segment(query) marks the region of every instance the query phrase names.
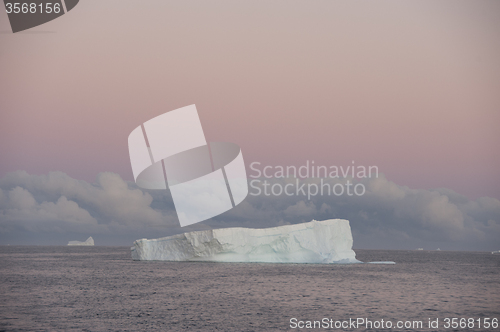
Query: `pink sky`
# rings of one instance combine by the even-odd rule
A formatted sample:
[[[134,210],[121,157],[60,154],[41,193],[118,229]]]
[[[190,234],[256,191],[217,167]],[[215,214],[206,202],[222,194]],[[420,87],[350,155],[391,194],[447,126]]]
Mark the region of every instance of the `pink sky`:
[[[132,180],[127,144],[128,134],[141,123],[162,113],[195,103],[208,141],[232,141],[240,145],[247,165],[256,160],[266,165],[303,165],[308,159],[324,165],[377,165],[387,178],[401,185],[426,189],[446,187],[472,198],[483,196],[500,197],[500,59],[500,1],[391,2],[273,1],[150,1],[85,0],[63,17],[25,32],[12,34],[5,11],[0,12],[0,175],[20,169],[36,174],[59,170],[75,178],[93,181],[100,171],[118,172],[125,180]]]

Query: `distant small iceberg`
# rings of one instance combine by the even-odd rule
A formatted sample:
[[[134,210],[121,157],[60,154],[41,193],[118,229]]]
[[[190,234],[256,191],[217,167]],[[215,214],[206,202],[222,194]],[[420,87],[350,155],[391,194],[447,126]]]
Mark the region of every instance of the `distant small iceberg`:
[[[500,254],[500,250],[496,250],[498,251],[492,251],[492,254]]]
[[[418,248],[415,250],[419,251],[423,251],[425,249],[422,248]]]
[[[439,248],[437,248],[436,251],[441,251],[441,249]]]
[[[83,242],[81,241],[70,241],[68,242],[68,246],[94,246],[94,241],[92,237],[90,236],[87,240]]]

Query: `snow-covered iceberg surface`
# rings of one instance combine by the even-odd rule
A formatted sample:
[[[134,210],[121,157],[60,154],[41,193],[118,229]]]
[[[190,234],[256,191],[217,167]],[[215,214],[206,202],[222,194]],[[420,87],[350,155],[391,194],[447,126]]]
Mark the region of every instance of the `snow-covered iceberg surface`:
[[[70,241],[68,242],[68,246],[94,246],[94,241],[92,237],[89,237],[86,241],[82,242],[83,241]]]
[[[355,253],[352,249],[353,240],[349,220],[333,219],[322,221],[313,221],[306,223],[261,229],[239,228],[229,228],[190,232],[152,240],[144,239],[136,240],[131,248],[132,259],[137,260],[192,261],[235,262],[312,263],[362,263],[355,259]]]

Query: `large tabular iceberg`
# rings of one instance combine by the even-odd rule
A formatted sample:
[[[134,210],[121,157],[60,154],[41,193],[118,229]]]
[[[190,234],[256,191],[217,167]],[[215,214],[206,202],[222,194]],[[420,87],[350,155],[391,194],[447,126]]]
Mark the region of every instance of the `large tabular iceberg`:
[[[360,263],[355,258],[355,253],[352,249],[353,240],[349,220],[333,219],[322,221],[313,221],[306,223],[262,229],[238,228],[228,228],[191,232],[152,240],[142,239],[135,241],[132,249],[132,259],[137,260],[188,261],[241,262],[270,262],[293,263]]]
[[[82,242],[83,241],[69,241],[68,246],[94,246],[94,241],[92,237],[89,237],[86,241]]]

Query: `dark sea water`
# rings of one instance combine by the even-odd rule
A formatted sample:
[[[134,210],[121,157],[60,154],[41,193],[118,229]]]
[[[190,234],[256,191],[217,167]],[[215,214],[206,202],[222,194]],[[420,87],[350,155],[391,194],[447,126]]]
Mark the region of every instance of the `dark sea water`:
[[[155,262],[140,262],[131,260],[129,247],[37,247],[1,246],[0,251],[0,330],[13,331],[263,331],[287,330],[296,331],[361,330],[406,331],[500,331],[499,327],[484,328],[484,322],[500,318],[500,256],[482,252],[400,251],[356,250],[358,260],[366,261],[396,261],[396,265],[357,264],[349,265]],[[375,325],[341,328],[335,329],[335,322],[344,323],[358,318],[368,319]],[[451,327],[452,318],[472,319],[473,328]],[[398,322],[422,322],[422,327],[398,328],[394,325]],[[392,329],[375,327],[382,319],[393,324]],[[308,321],[318,321],[315,328],[298,328]],[[438,328],[429,328],[429,319],[438,321]],[[322,328],[319,324],[325,318],[331,328]],[[445,318],[450,318],[450,327],[446,328]],[[290,322],[295,317],[296,325]]]

